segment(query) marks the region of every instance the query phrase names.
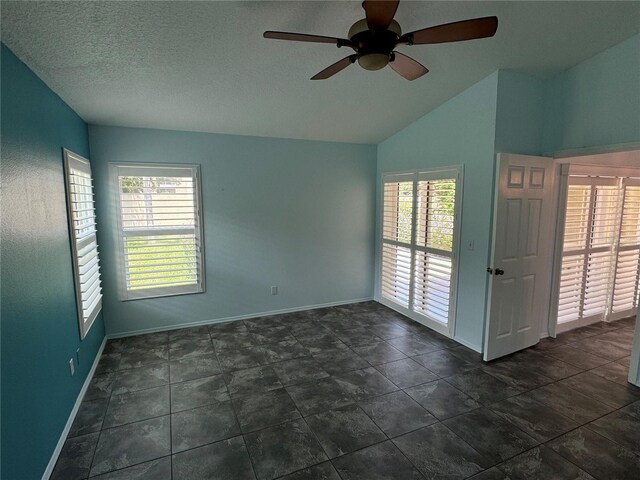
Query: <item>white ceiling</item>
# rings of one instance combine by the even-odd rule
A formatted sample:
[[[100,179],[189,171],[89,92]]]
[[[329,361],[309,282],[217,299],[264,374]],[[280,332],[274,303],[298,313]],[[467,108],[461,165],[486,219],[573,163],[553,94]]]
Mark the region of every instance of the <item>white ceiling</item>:
[[[462,43],[398,48],[427,66],[431,73],[415,81],[406,81],[388,68],[378,72],[366,72],[355,65],[326,81],[310,81],[309,77],[351,52],[331,45],[264,40],[261,32],[270,29],[344,37],[350,25],[364,16],[359,2],[307,2],[150,2],[1,2],[2,40],[88,123],[305,139],[367,143],[378,143],[497,69],[514,69],[545,77],[572,66],[640,31],[640,2],[529,2],[521,1],[499,2],[413,2],[401,1],[396,18],[405,31],[479,16],[498,15],[499,27],[495,38]]]

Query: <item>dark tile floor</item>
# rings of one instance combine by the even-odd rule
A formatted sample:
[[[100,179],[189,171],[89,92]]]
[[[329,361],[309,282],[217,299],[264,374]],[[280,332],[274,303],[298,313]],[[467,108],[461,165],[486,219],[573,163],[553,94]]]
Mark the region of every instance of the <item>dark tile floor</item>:
[[[276,479],[342,480],[411,479],[636,479],[640,478],[640,390],[626,382],[634,322],[630,320],[581,328],[541,342],[536,347],[490,363],[481,362],[480,355],[376,303],[357,304],[112,340],[108,343],[57,464],[53,478],[69,480],[89,478],[119,480]]]

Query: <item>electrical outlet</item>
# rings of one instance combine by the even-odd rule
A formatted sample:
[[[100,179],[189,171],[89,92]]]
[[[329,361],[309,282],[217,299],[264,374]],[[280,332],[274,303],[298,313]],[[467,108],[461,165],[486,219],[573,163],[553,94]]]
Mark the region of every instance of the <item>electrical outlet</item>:
[[[75,365],[74,360],[72,357],[69,361],[69,367],[71,376],[74,376],[75,372]]]
[[[475,250],[474,249],[474,239],[473,241],[472,239],[467,241],[467,249],[471,251]]]
[[[271,295],[278,295],[278,287],[276,286],[271,286]]]

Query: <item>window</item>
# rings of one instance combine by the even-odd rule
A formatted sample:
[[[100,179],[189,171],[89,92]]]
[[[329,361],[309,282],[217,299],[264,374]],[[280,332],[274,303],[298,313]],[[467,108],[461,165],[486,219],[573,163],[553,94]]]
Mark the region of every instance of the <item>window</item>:
[[[88,160],[65,149],[63,153],[67,199],[67,205],[73,262],[77,309],[81,340],[85,337],[101,309],[102,303],[99,256],[98,251],[92,180],[90,164]]]
[[[163,296],[198,293],[204,291],[202,216],[200,204],[200,166],[159,164],[112,164],[117,196],[120,285],[120,299],[128,300]]]
[[[584,176],[572,175],[568,180],[560,288],[558,299],[558,319],[559,331],[603,320],[614,320],[635,314],[638,306],[638,282],[640,271],[640,180],[629,178]]]
[[[449,333],[452,325],[455,302],[455,282],[457,267],[454,251],[457,251],[461,173],[461,167],[444,170],[422,171],[416,173],[383,175],[382,253],[381,258],[380,295],[382,301],[410,316],[426,323],[438,331]]]

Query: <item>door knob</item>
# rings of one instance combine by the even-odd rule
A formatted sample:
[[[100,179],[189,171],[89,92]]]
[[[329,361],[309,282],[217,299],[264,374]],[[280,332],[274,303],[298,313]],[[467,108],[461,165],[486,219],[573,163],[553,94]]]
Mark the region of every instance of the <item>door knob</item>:
[[[492,274],[493,274],[493,268],[489,267],[486,270],[487,273]]]
[[[495,275],[503,275],[505,273],[504,270],[497,268],[496,268],[494,272]]]

